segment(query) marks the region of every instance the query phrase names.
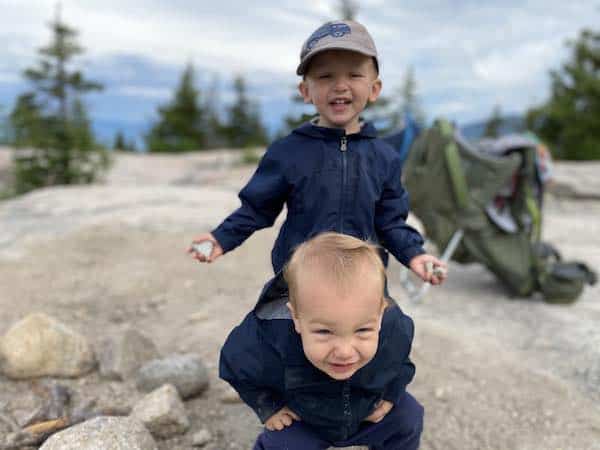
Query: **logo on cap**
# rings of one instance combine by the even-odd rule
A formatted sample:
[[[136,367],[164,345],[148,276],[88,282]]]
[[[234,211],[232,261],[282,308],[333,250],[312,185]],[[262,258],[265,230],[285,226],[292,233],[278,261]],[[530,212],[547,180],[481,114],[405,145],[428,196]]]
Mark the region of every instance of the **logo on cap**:
[[[351,29],[350,26],[344,23],[327,23],[322,26],[313,33],[309,38],[306,43],[305,52],[310,51],[318,42],[320,40],[325,37],[330,36],[338,38],[351,33]]]

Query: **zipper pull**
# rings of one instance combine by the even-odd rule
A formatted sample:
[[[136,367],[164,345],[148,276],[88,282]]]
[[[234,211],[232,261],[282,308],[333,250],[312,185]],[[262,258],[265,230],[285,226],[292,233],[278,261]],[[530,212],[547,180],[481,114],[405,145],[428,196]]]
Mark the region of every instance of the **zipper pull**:
[[[347,137],[345,136],[344,135],[341,139],[340,147],[340,151],[345,152],[347,149]]]

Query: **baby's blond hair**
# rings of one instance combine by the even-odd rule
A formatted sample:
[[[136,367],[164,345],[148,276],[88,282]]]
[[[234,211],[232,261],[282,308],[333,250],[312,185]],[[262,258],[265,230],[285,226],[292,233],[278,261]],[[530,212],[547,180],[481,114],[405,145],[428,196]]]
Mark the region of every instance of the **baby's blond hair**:
[[[385,280],[385,268],[379,255],[377,246],[354,237],[333,232],[327,232],[318,235],[297,247],[284,269],[284,277],[288,285],[290,302],[295,307],[298,295],[300,275],[307,271],[319,275],[321,280],[326,280],[334,284],[336,288],[340,289],[346,292],[362,280],[360,279],[365,276],[374,276],[380,282],[381,298],[383,299]]]

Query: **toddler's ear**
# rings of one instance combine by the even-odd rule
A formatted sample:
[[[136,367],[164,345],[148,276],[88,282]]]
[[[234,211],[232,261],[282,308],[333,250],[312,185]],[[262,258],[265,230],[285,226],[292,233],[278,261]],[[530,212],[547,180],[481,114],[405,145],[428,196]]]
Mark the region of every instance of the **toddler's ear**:
[[[292,320],[293,320],[295,329],[298,334],[300,334],[300,330],[299,325],[294,306],[288,301],[286,305],[289,310],[291,314]]]
[[[310,97],[310,95],[308,83],[304,80],[299,83],[298,88],[299,92],[303,99],[305,103],[309,104],[313,102]]]
[[[378,98],[381,92],[382,88],[382,82],[378,77],[373,83],[368,99],[370,103],[371,103],[375,102]]]

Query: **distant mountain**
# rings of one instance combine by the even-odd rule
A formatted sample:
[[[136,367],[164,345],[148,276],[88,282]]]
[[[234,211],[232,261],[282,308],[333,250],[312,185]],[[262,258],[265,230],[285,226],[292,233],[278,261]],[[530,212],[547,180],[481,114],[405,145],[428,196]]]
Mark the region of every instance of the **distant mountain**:
[[[525,130],[525,121],[523,116],[519,115],[509,115],[503,117],[503,121],[499,131],[501,135],[520,132]],[[458,127],[465,138],[475,140],[480,139],[483,135],[485,131],[487,119],[483,121],[474,122],[464,125]]]

